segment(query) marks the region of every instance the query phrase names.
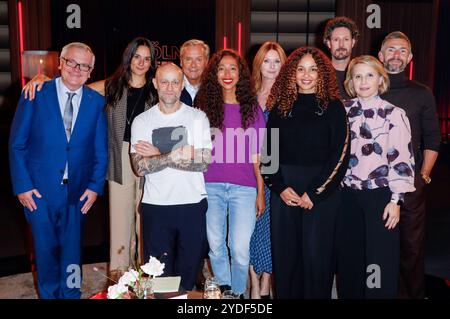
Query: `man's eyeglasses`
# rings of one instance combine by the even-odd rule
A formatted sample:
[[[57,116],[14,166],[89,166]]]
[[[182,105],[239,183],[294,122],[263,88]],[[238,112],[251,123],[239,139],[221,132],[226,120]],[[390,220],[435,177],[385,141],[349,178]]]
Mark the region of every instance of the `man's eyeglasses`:
[[[74,60],[70,59],[67,59],[63,57],[60,57],[65,63],[68,66],[72,68],[77,68],[77,66],[80,71],[86,72],[90,71],[92,68],[90,65],[86,64],[82,64],[78,63]]]

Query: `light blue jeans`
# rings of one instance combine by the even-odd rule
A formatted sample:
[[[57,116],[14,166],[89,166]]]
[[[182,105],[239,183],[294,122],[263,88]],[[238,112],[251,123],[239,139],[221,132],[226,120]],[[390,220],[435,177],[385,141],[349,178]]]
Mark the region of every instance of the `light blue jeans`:
[[[220,285],[230,285],[235,293],[241,294],[245,292],[248,277],[250,254],[250,240],[255,226],[256,218],[256,209],[255,204],[257,191],[255,187],[244,186],[227,183],[206,183],[206,188],[208,196],[208,208],[206,216],[207,228],[207,236],[210,249],[209,254],[212,267],[215,276]],[[231,267],[230,264],[230,257],[228,251],[229,247],[231,258]],[[227,232],[227,219],[228,220],[228,234]],[[228,247],[226,241],[228,235]]]

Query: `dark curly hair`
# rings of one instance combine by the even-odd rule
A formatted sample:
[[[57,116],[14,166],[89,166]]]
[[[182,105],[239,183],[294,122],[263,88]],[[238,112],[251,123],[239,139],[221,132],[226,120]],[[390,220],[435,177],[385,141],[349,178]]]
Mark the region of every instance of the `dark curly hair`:
[[[205,112],[210,122],[210,127],[223,129],[224,113],[224,102],[222,88],[218,80],[218,66],[223,57],[230,56],[237,61],[239,72],[239,79],[236,85],[236,98],[240,106],[241,122],[242,128],[246,129],[255,121],[257,112],[259,107],[257,101],[251,81],[251,75],[248,66],[244,59],[240,57],[236,51],[228,49],[224,49],[214,54],[208,64],[203,74],[200,88],[195,99],[195,107]]]
[[[271,90],[267,103],[267,108],[270,110],[277,107],[282,117],[286,117],[291,110],[294,102],[297,98],[298,94],[298,90],[296,80],[296,73],[299,62],[305,55],[310,54],[317,65],[318,71],[318,76],[316,90],[316,98],[321,108],[326,109],[328,104],[332,100],[340,99],[340,95],[335,71],[328,57],[319,49],[312,47],[301,47],[291,53],[286,62],[282,67],[278,76]]]
[[[335,28],[344,27],[348,29],[349,29],[352,38],[356,41],[359,35],[358,27],[357,26],[355,22],[349,18],[344,16],[340,16],[329,20],[328,21],[325,28],[323,36],[323,41],[326,46],[326,41],[331,39],[331,35]]]

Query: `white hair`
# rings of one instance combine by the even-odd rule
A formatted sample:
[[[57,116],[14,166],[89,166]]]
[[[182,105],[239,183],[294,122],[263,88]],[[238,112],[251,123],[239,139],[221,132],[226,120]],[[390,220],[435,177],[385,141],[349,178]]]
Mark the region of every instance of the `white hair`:
[[[202,47],[204,56],[208,61],[210,53],[210,49],[209,47],[204,41],[196,39],[192,39],[183,43],[183,44],[180,49],[180,57],[182,58],[184,55],[185,50],[190,46],[200,45]]]
[[[77,48],[85,50],[85,51],[90,53],[92,56],[92,62],[90,66],[93,68],[95,63],[95,56],[93,52],[89,46],[83,43],[79,42],[73,42],[64,46],[61,51],[60,56],[64,57],[69,49],[73,48]]]

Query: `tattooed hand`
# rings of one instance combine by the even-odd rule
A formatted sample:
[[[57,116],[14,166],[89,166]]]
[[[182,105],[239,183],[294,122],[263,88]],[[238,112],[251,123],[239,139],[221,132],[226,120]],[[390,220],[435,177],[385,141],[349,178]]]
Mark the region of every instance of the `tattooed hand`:
[[[145,157],[148,157],[161,154],[158,148],[148,142],[139,140],[134,146],[136,153]]]
[[[189,145],[185,145],[181,147],[174,150],[169,154],[170,158],[174,163],[185,162],[191,162],[194,156],[194,147]]]

